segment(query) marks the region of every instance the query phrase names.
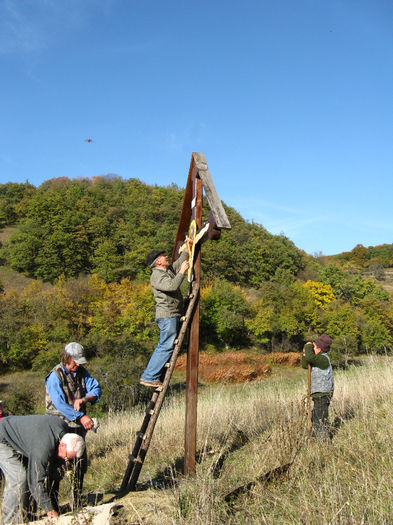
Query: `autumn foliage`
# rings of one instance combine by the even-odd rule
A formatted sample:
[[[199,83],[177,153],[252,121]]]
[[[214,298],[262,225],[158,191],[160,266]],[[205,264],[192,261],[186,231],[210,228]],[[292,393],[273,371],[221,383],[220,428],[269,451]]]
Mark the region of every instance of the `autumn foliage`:
[[[182,189],[174,185],[167,187],[148,186],[137,179],[124,180],[115,176],[84,179],[57,178],[47,181],[37,188],[29,184],[0,184],[0,225],[3,235],[0,240],[0,267],[24,279],[23,286],[13,287],[9,277],[0,286],[0,362],[3,370],[19,368],[46,368],[57,360],[60,348],[72,340],[80,341],[90,354],[106,359],[118,357],[145,364],[157,341],[158,331],[154,318],[154,300],[149,284],[149,269],[144,258],[150,250],[159,247],[171,253],[184,193]],[[203,244],[200,322],[200,348],[211,351],[229,351],[232,356],[224,365],[209,365],[211,377],[229,381],[241,376],[245,382],[268,373],[264,363],[250,362],[237,363],[232,352],[252,349],[262,353],[299,351],[305,343],[324,331],[333,337],[332,353],[333,359],[364,352],[388,353],[393,349],[393,300],[371,275],[371,264],[389,266],[392,253],[390,244],[368,249],[360,246],[341,258],[311,257],[302,252],[284,235],[272,235],[259,224],[246,222],[235,210],[225,207],[233,229],[222,232],[220,240]],[[367,278],[359,272],[368,267]],[[186,281],[182,292],[188,292]]]

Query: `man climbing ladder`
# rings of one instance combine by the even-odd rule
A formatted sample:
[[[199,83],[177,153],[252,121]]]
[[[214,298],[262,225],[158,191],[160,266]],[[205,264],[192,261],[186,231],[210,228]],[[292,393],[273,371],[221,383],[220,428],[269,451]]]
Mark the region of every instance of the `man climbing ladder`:
[[[172,355],[174,344],[179,328],[179,321],[182,314],[183,302],[182,294],[180,288],[189,267],[188,255],[189,243],[186,243],[186,248],[172,265],[169,264],[168,257],[163,250],[154,250],[149,253],[146,258],[148,266],[152,269],[150,281],[156,304],[156,313],[155,318],[160,330],[160,339],[140,380],[140,384],[149,387],[156,388],[162,384],[162,374],[165,365]]]

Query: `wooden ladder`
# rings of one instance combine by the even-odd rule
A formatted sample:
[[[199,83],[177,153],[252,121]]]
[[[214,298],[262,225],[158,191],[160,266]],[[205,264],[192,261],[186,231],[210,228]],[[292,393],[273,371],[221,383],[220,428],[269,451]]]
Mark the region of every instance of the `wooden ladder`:
[[[189,303],[185,315],[180,319],[181,323],[180,329],[174,345],[174,349],[171,357],[166,366],[167,368],[162,386],[155,389],[146,410],[144,419],[141,428],[136,434],[137,435],[133,450],[129,457],[128,465],[120,488],[118,493],[123,494],[134,490],[147,453],[158,417],[174,370],[178,355],[188,327],[193,315],[194,307],[199,295],[199,284],[194,282],[189,297]]]

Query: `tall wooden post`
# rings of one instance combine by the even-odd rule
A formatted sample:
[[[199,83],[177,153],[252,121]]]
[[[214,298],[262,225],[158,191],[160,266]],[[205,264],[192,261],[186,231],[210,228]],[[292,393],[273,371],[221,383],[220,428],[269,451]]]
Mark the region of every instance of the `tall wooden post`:
[[[195,220],[197,229],[202,227],[202,207],[204,190],[210,209],[208,238],[214,240],[219,239],[221,230],[230,230],[231,226],[215,188],[203,153],[194,153],[191,157],[191,161],[182,209],[179,222],[172,258],[174,261],[178,256],[178,250],[187,234],[191,220]],[[199,316],[200,303],[198,298],[194,311],[190,332],[187,360],[186,393],[185,442],[184,473],[190,475],[195,474],[196,456],[198,367],[199,357]],[[200,281],[200,269],[201,265],[200,244],[196,244],[194,255],[194,279],[199,285]]]
[[[197,400],[198,378],[199,348],[199,333],[200,301],[198,298],[195,308],[190,331],[189,346],[187,355],[186,396],[185,437],[185,445],[184,474],[189,475],[195,474],[197,423]],[[202,182],[195,168],[192,174],[193,196],[192,203],[192,219],[196,221],[197,229],[201,228],[202,222],[202,209],[203,193]],[[200,248],[200,243],[195,247],[194,270],[194,281],[199,284],[200,280],[201,255]]]

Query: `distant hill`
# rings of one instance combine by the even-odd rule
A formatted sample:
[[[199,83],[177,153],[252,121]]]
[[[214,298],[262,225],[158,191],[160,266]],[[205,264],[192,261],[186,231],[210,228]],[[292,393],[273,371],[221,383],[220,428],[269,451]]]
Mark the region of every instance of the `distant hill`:
[[[329,256],[322,255],[318,257],[319,261],[324,265],[332,263],[336,263],[346,270],[354,274],[359,274],[366,278],[375,279],[383,288],[389,292],[393,292],[393,244],[385,244],[374,246],[365,247],[361,244],[357,244],[351,251]]]
[[[382,271],[378,271],[377,277],[374,272],[370,271],[363,272],[363,276],[367,278],[372,278],[376,280],[385,290],[392,294],[393,290],[393,268],[387,268]]]
[[[393,267],[393,244],[385,244],[374,246],[365,247],[361,244],[358,244],[350,251],[330,256],[322,256],[323,259],[328,262],[333,260],[345,265],[356,267],[363,269],[368,269],[373,273],[378,272],[378,269],[383,268],[389,268]]]

